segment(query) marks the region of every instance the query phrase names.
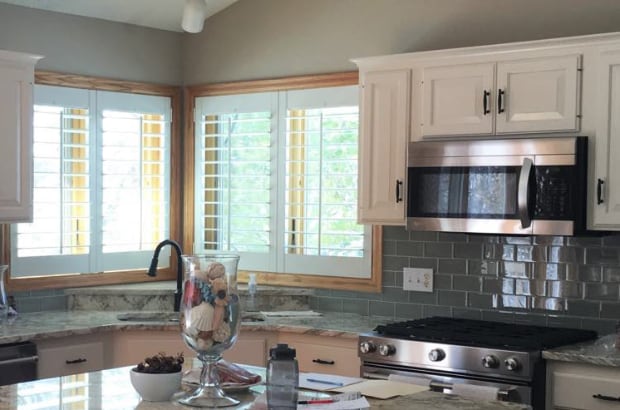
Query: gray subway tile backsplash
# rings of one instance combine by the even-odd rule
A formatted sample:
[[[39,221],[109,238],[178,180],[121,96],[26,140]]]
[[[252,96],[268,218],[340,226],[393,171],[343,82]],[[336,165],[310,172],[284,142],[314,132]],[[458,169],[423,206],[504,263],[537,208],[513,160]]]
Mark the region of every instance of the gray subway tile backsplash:
[[[436,315],[473,318],[559,327],[573,327],[593,329],[603,333],[612,333],[620,316],[620,234],[592,237],[471,235],[458,233],[408,232],[401,227],[384,227],[384,272],[382,297],[380,301],[373,295],[353,292],[340,309],[339,304],[332,305],[337,309],[351,311],[359,308],[361,299],[368,301],[368,312],[373,315],[412,319]],[[432,268],[435,272],[433,293],[402,291],[402,271],[404,267]],[[408,301],[403,302],[404,294],[408,294]],[[327,305],[320,303],[321,310]]]

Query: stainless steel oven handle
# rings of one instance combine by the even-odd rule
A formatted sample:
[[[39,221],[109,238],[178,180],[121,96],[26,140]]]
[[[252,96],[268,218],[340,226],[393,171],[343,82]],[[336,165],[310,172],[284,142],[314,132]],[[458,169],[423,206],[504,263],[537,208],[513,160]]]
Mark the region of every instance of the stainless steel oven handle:
[[[439,391],[439,390],[443,392],[446,389],[453,389],[453,384],[439,382],[435,381],[431,381],[430,386],[431,390]],[[512,388],[508,388],[504,389],[499,389],[497,395],[497,399],[500,401],[506,401],[509,399]]]
[[[37,362],[38,361],[38,357],[39,356],[35,355],[33,356],[23,357],[11,359],[1,360],[0,363],[0,367],[8,365],[10,365],[22,363]]]
[[[530,177],[533,167],[533,161],[529,158],[524,158],[518,182],[518,195],[517,199],[518,205],[518,214],[523,229],[530,227],[531,223],[530,212],[528,204],[529,202],[529,183]]]

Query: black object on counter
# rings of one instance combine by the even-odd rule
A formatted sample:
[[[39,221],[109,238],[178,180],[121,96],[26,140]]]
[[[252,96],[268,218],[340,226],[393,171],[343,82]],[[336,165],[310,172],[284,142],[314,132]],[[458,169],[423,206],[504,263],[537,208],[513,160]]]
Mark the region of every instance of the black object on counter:
[[[155,277],[156,275],[159,254],[164,245],[169,245],[175,249],[177,256],[177,277],[176,290],[174,296],[174,311],[177,312],[180,310],[180,303],[182,295],[183,267],[182,269],[182,252],[181,247],[175,240],[166,239],[158,244],[155,249],[151,263],[147,273],[150,276]]]

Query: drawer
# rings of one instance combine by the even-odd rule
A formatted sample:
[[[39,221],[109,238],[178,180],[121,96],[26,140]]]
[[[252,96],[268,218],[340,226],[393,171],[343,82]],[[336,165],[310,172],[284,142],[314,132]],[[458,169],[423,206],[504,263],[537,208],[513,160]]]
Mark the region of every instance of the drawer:
[[[346,376],[357,377],[360,375],[360,363],[356,350],[340,347],[307,344],[303,343],[297,343],[292,345],[296,348],[300,371],[307,372],[312,372],[333,374]]]
[[[103,342],[91,342],[89,343],[75,344],[56,347],[38,347],[39,360],[38,365],[38,378],[55,377],[104,369],[104,349]]]
[[[555,369],[552,374],[553,380],[553,407],[559,409],[608,410],[620,410],[620,401],[610,401],[592,397],[598,395],[620,398],[620,369],[609,367],[582,366],[578,368],[569,368],[565,369],[561,368]]]

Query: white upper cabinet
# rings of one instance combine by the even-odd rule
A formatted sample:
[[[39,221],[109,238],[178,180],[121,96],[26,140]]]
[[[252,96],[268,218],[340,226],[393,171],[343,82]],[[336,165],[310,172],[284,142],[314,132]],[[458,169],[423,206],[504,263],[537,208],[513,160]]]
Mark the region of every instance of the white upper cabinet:
[[[32,220],[32,112],[32,97],[34,77],[34,66],[40,57],[19,53],[0,50],[0,203],[0,222],[24,222]]]
[[[593,185],[593,199],[587,203],[593,208],[593,226],[600,229],[611,228],[618,229],[620,225],[620,161],[617,160],[620,156],[620,48],[616,51],[602,52],[598,68],[599,80],[599,88],[597,96],[598,100],[597,105],[599,118],[597,119],[595,152],[594,175],[590,180]]]
[[[358,203],[358,222],[363,223],[373,223],[391,225],[405,225],[405,184],[406,150],[409,132],[410,94],[410,69],[398,70],[374,71],[362,73],[360,78],[361,96],[360,117],[361,115]]]
[[[422,136],[499,134],[506,133],[528,133],[562,131],[575,131],[579,129],[579,86],[581,55],[521,59],[508,61],[473,64],[458,64],[449,66],[425,67],[423,71],[423,91],[421,132]]]
[[[494,86],[494,64],[471,64],[454,66],[432,67],[424,69],[423,98],[423,135],[430,135],[489,134],[493,133],[493,117],[490,106],[491,92]]]

